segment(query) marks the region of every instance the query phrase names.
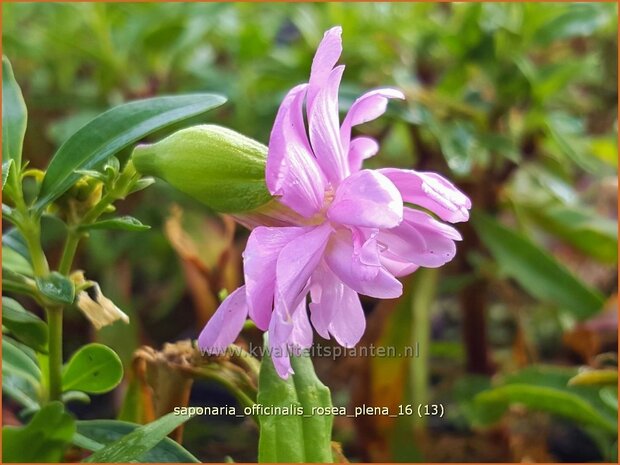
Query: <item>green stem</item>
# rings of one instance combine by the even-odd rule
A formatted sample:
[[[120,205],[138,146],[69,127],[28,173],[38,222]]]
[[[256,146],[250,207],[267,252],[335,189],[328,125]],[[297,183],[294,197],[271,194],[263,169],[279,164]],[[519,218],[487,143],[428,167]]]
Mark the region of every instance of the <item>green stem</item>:
[[[52,306],[44,306],[46,312],[48,327],[48,345],[49,349],[48,364],[48,401],[61,400],[62,390],[62,335],[63,311],[62,307]],[[39,215],[31,215],[24,200],[22,192],[20,188],[14,198],[20,217],[20,221],[17,225],[26,243],[30,256],[35,277],[46,277],[49,273],[49,265],[41,244],[41,219]]]
[[[75,232],[75,230],[69,230],[64,246],[58,269],[59,272],[64,275],[68,275],[70,273],[74,258],[81,238],[80,234]]]
[[[22,233],[31,257],[34,273],[36,277],[41,277],[46,276],[49,272],[49,266],[41,245],[40,230],[40,219],[28,218],[25,225],[20,228],[20,232]]]
[[[96,206],[91,210],[75,225],[69,226],[69,230],[65,242],[62,254],[58,268],[59,272],[64,275],[68,275],[71,271],[72,266],[79,243],[84,234],[78,231],[78,226],[90,224],[95,221],[115,199],[115,193],[112,191],[107,194],[98,202]]]
[[[213,372],[213,371],[205,369],[200,371],[200,378],[214,381],[220,384],[227,389],[234,395],[241,405],[243,407],[252,407],[256,402],[238,386],[233,382],[232,382],[225,377]],[[258,420],[255,416],[255,420],[259,421]]]
[[[412,342],[414,346],[420,348],[420,352],[417,357],[412,358],[411,369],[412,402],[414,406],[427,404],[429,400],[429,357],[431,325],[430,317],[432,305],[435,299],[438,275],[438,270],[422,268],[415,272],[412,296]],[[424,415],[417,424],[422,428],[426,424]]]
[[[62,307],[50,307],[46,308],[47,316],[49,340],[49,355],[48,359],[49,363],[49,367],[48,371],[49,379],[48,387],[49,393],[48,401],[61,400],[62,388],[62,337],[63,311]]]

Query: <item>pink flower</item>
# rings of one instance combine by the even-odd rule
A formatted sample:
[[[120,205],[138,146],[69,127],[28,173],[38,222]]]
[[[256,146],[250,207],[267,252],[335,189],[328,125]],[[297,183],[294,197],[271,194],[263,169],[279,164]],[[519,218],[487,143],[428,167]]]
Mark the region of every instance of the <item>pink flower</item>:
[[[435,173],[398,169],[363,170],[362,161],[378,153],[378,143],[369,137],[351,137],[351,128],[383,115],[389,98],[405,98],[400,91],[387,88],[370,91],[356,100],[340,125],[338,109],[338,92],[344,66],[335,66],[341,54],[341,27],[335,27],[326,32],[313,60],[309,82],[295,87],[286,96],[279,109],[270,137],[266,171],[266,183],[271,193],[284,205],[296,212],[301,220],[282,227],[259,226],[252,230],[243,256],[245,284],[227,297],[199,336],[199,346],[208,352],[221,352],[235,340],[248,315],[261,330],[268,330],[271,357],[280,376],[286,379],[292,371],[289,358],[290,349],[309,348],[313,338],[312,325],[323,338],[333,337],[341,346],[352,347],[359,341],[365,330],[365,318],[358,294],[381,298],[396,298],[402,294],[402,284],[397,278],[411,273],[419,267],[439,267],[452,259],[456,252],[455,241],[462,238],[455,229],[435,219],[428,211],[449,222],[467,221],[472,202],[447,180]],[[306,297],[310,294],[310,319],[306,310]],[[419,206],[425,210],[411,208],[403,203]]]

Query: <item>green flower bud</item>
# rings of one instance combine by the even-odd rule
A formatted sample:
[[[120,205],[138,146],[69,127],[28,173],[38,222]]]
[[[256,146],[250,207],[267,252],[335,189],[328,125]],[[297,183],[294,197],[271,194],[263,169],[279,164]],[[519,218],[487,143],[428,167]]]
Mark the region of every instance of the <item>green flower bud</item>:
[[[213,125],[201,125],[179,131],[154,144],[137,146],[133,153],[133,161],[136,169],[141,173],[160,178],[179,190],[195,198],[218,212],[227,213],[238,213],[253,210],[273,199],[266,187],[264,174],[266,161],[267,147],[232,130]]]

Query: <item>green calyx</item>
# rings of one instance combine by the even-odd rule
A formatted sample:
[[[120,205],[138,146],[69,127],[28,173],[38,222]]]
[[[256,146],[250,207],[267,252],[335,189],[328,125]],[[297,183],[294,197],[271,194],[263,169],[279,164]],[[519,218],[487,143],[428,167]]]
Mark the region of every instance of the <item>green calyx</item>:
[[[201,125],[178,131],[158,143],[147,145],[141,145],[135,148],[132,156],[136,169],[143,174],[157,177],[165,181],[177,189],[193,197],[218,212],[225,213],[236,213],[250,211],[268,202],[272,198],[265,184],[265,170],[267,147],[232,130],[214,125]]]

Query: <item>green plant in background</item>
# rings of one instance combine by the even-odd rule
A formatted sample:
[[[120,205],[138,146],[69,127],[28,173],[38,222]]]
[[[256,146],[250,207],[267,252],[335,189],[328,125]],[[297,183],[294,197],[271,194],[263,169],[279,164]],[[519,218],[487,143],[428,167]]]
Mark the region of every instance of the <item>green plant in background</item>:
[[[97,117],[68,138],[52,158],[46,171],[28,169],[28,162],[22,159],[22,149],[27,120],[26,104],[7,58],[3,56],[3,218],[15,227],[5,234],[12,240],[4,243],[3,266],[3,289],[31,298],[45,311],[45,322],[28,312],[15,300],[3,297],[3,329],[9,334],[3,338],[3,392],[25,408],[24,415],[33,417],[25,427],[3,427],[3,455],[7,461],[60,461],[64,450],[73,441],[76,428],[75,420],[63,411],[62,403],[74,399],[89,402],[88,394],[100,394],[114,389],[122,379],[123,371],[120,359],[108,346],[91,343],[80,348],[67,362],[63,364],[63,314],[73,307],[81,310],[97,328],[128,317],[103,295],[97,283],[85,279],[82,272],[73,272],[73,260],[79,243],[93,229],[143,230],[145,226],[133,217],[110,217],[115,202],[150,185],[152,180],[137,173],[129,160],[122,163],[114,156],[147,134],[217,107],[226,101],[223,97],[207,94],[149,99],[121,105]],[[138,429],[109,447],[96,443],[91,444],[95,458],[111,457],[120,461],[137,460],[188,416],[161,417],[157,422]],[[41,243],[42,218],[63,222],[66,232],[65,244],[57,266],[51,265]],[[140,433],[150,440],[137,448],[124,446],[121,441],[134,441]],[[38,448],[32,449],[28,443],[38,443]],[[35,186],[26,183],[33,178]]]

